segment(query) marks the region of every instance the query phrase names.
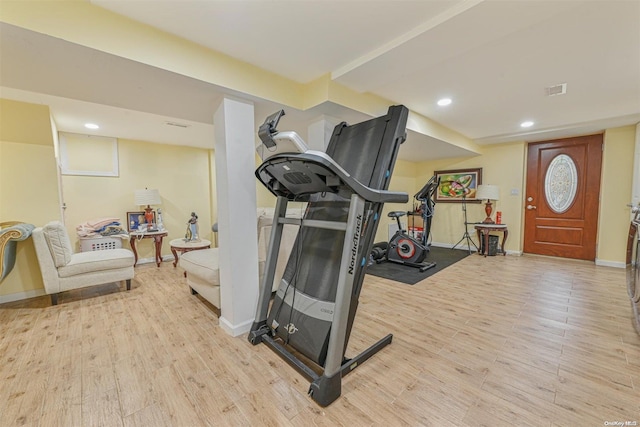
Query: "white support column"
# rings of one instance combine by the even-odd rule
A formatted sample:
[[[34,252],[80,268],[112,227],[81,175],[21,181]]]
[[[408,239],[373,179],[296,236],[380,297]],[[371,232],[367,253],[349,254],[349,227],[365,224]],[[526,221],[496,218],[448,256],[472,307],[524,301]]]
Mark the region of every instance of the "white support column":
[[[325,152],[329,142],[335,126],[342,121],[338,119],[330,116],[322,115],[308,126],[308,135],[307,142],[310,149]]]
[[[220,326],[230,335],[237,336],[248,332],[254,319],[258,293],[258,270],[256,200],[255,155],[254,147],[255,139],[254,107],[252,103],[234,99],[224,98],[214,115],[216,185],[219,232],[219,262],[221,309]]]

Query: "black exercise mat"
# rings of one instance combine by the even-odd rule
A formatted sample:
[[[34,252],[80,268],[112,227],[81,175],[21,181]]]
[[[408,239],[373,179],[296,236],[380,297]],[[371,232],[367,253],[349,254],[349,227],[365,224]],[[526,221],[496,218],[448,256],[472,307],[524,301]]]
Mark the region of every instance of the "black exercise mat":
[[[437,265],[421,273],[418,268],[403,265],[391,262],[385,262],[368,266],[366,272],[368,274],[412,285],[453,264],[468,256],[469,254],[468,250],[462,250],[439,247],[432,246],[425,262],[435,262]]]

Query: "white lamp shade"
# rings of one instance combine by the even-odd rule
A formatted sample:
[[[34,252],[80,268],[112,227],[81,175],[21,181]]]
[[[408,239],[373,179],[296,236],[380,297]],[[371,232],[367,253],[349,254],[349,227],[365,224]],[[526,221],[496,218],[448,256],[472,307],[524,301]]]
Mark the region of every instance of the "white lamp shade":
[[[161,204],[161,200],[159,192],[157,189],[145,189],[143,190],[135,190],[134,194],[135,204],[143,206],[144,205],[157,205]]]
[[[495,185],[482,184],[478,186],[476,196],[477,199],[483,200],[487,199],[488,200],[499,200],[499,187]]]

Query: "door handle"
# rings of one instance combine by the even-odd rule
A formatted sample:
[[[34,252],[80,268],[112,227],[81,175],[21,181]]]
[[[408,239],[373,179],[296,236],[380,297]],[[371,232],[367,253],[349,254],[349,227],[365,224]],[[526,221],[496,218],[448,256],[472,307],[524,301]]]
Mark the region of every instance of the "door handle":
[[[533,210],[537,209],[537,207],[532,205],[527,205],[526,208],[528,210]]]

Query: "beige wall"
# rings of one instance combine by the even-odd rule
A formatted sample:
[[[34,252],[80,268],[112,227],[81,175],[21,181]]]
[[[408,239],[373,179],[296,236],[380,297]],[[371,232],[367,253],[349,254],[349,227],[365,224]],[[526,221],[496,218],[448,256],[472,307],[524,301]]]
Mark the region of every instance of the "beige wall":
[[[635,125],[620,128],[608,129],[604,136],[604,149],[601,186],[601,199],[599,211],[597,262],[601,264],[619,266],[624,265],[629,218],[629,208],[625,205],[631,201],[631,193],[635,139]],[[509,234],[506,246],[507,251],[522,252],[523,240],[523,228],[526,152],[526,143],[522,142],[485,146],[482,155],[467,159],[452,159],[421,163],[418,167],[419,173],[416,182],[418,186],[423,185],[435,170],[483,167],[483,183],[500,185],[500,200],[494,204],[494,211],[502,211],[503,223],[508,224]],[[440,203],[436,205],[432,229],[433,242],[448,245],[457,243],[464,233],[462,209],[459,204]],[[468,218],[469,222],[480,221],[485,217],[483,204],[468,204]],[[518,194],[512,195],[511,190],[516,190]],[[473,234],[473,225],[468,228]]]
[[[83,1],[66,2],[5,2],[2,19],[9,23],[222,86],[302,109],[328,100],[373,114],[389,103],[379,98],[346,90],[325,76],[307,85],[297,83],[127,19]],[[79,223],[98,216],[109,215],[124,216],[127,211],[140,208],[133,204],[133,190],[147,186],[158,188],[163,198],[166,225],[170,232],[169,239],[182,236],[191,210],[199,213],[202,237],[211,237],[209,225],[217,219],[213,151],[153,144],[137,141],[120,141],[120,176],[112,178],[66,176],[62,178],[65,200],[69,208],[66,213],[67,226],[70,231]],[[58,184],[54,145],[48,108],[44,106],[0,100],[0,221],[17,219],[40,225],[59,217]],[[411,199],[435,170],[483,167],[484,182],[501,185],[501,197],[494,208],[503,212],[503,220],[510,228],[507,250],[520,251],[522,247],[523,194],[526,144],[522,142],[479,147],[461,135],[454,134],[425,118],[412,114],[408,126],[420,133],[439,136],[455,144],[480,153],[476,157],[418,163],[398,162],[389,189],[407,192]],[[605,136],[597,258],[603,262],[622,263],[628,211],[625,205],[630,199],[634,137],[631,128],[609,129]],[[456,244],[464,230],[460,204],[437,204],[432,229],[434,243]],[[0,295],[42,288],[39,272],[34,275],[34,254],[20,252],[17,269],[0,286]],[[411,210],[411,200],[406,206],[386,205],[375,241],[386,240],[389,220],[385,214],[392,210]],[[258,206],[273,206],[275,199],[258,182]],[[469,221],[480,221],[484,216],[482,204],[469,204]],[[141,244],[140,257],[152,257],[150,242]],[[97,23],[90,26],[71,25],[80,21]],[[31,243],[23,243],[20,250],[33,250]],[[131,44],[130,39],[146,40],[144,44]],[[168,243],[162,252],[168,255]]]
[[[59,219],[58,179],[49,109],[45,106],[0,99],[0,221],[19,221],[40,225],[52,219]],[[32,239],[18,243],[16,266],[0,285],[0,296],[18,293],[30,295],[35,291],[43,289],[43,285]]]
[[[79,250],[75,226],[95,218],[112,216],[124,219],[127,211],[139,211],[141,207],[134,205],[133,190],[144,188],[157,188],[161,193],[164,223],[169,233],[161,250],[164,256],[171,256],[169,244],[170,239],[183,237],[192,211],[198,213],[201,237],[214,241],[211,225],[215,217],[215,175],[212,169],[213,155],[211,150],[150,143],[123,139],[118,141],[119,177],[107,177],[64,175],[61,179],[66,207],[65,224],[75,249]],[[39,226],[60,218],[60,208],[58,178],[53,137],[48,107],[0,99],[0,221],[19,220]],[[32,241],[19,242],[16,267],[0,286],[0,297],[15,294],[27,297],[44,289]],[[139,259],[152,259],[154,255],[152,240],[146,239],[138,243]],[[130,247],[126,241],[122,247]]]
[[[607,263],[625,263],[626,247],[630,216],[630,209],[626,205],[632,201],[632,188],[633,166],[635,146],[635,125],[620,128],[608,129],[605,133],[602,172],[600,210],[598,222],[598,238],[597,261]]]
[[[523,247],[526,158],[527,145],[524,141],[484,146],[482,155],[461,159],[448,159],[418,163],[398,161],[390,185],[391,190],[408,192],[411,201],[405,205],[386,204],[376,236],[375,242],[388,240],[388,225],[393,222],[386,215],[391,210],[412,210],[413,194],[421,189],[436,170],[475,168],[483,168],[483,183],[499,185],[500,189],[500,200],[494,203],[494,220],[496,211],[502,211],[502,222],[508,225],[509,233],[505,248],[509,252],[521,253]],[[605,137],[601,191],[597,259],[598,263],[621,266],[624,262],[629,210],[626,204],[630,202],[635,140],[635,126],[606,130]],[[437,203],[433,220],[431,241],[437,245],[452,245],[458,242],[465,232],[462,205],[455,203]],[[477,222],[485,219],[484,204],[468,203],[467,208],[468,222]],[[273,206],[275,199],[262,186],[258,185],[258,206]],[[476,236],[472,224],[469,228],[470,235]]]
[[[416,191],[416,178],[418,165],[413,162],[398,160],[395,165],[388,190],[408,193],[409,201],[404,204],[385,204],[382,213],[374,242],[388,241],[389,237],[389,224],[396,224],[395,219],[387,217],[388,213],[392,211],[412,211],[415,200],[412,198]],[[407,216],[401,218],[403,226],[407,227]]]
[[[53,142],[50,115],[48,106],[33,104],[0,98],[0,133],[0,140],[18,143],[42,145],[53,147]]]
[[[449,159],[420,163],[419,167],[420,175],[417,180],[419,186],[424,185],[434,172],[440,170],[472,168],[482,168],[482,182],[486,184],[492,184],[500,187],[500,200],[493,203],[493,216],[495,220],[495,212],[502,211],[502,222],[508,226],[509,234],[506,244],[505,249],[509,251],[521,251],[522,219],[522,198],[526,144],[523,141],[505,144],[485,146],[482,155],[464,159]],[[432,224],[432,242],[436,244],[449,245],[456,244],[464,234],[464,214],[460,203],[437,203]],[[478,222],[485,219],[484,204],[476,203],[467,203],[467,222]],[[475,231],[471,224],[468,228],[470,234],[474,235]],[[513,189],[518,194],[511,194]]]
[[[260,181],[256,179],[256,187],[257,207],[274,207],[276,203],[276,198]],[[262,162],[259,156],[256,155],[256,170]]]
[[[163,242],[162,255],[171,255],[169,243],[171,239],[184,237],[188,220],[192,211],[196,212],[199,218],[200,236],[213,241],[211,230],[212,218],[212,208],[211,175],[209,150],[197,148],[159,144],[123,139],[118,140],[119,177],[104,177],[65,175],[61,178],[66,208],[65,213],[65,223],[74,247],[79,250],[78,241],[75,231],[76,226],[94,218],[107,217],[119,217],[125,228],[126,213],[132,211],[140,211],[141,207],[134,204],[134,193],[135,189],[154,188],[159,190],[163,204],[152,208],[162,208],[164,224],[169,233]],[[137,245],[139,258],[154,258],[152,239],[143,239]],[[127,242],[123,247],[129,247]]]
[[[191,211],[198,212],[202,237],[215,240],[210,228],[216,217],[214,155],[213,150],[157,144],[142,141],[120,140],[118,148],[120,172],[119,177],[65,176],[61,178],[66,206],[65,221],[73,243],[77,244],[75,225],[100,216],[113,216],[124,218],[128,211],[140,210],[133,202],[133,190],[140,188],[158,188],[161,194],[165,225],[170,233],[163,247],[163,255],[170,255],[168,240],[182,237]],[[59,218],[58,179],[49,111],[47,107],[1,99],[0,107],[0,221],[19,220],[39,225]],[[408,192],[410,200],[406,205],[386,204],[374,241],[387,241],[390,219],[385,215],[392,210],[412,210],[413,196],[437,170],[483,167],[483,182],[500,186],[501,196],[493,211],[502,211],[503,221],[510,227],[506,250],[520,252],[522,244],[526,144],[522,141],[505,144],[485,146],[481,155],[464,159],[450,159],[418,163],[398,161],[390,185],[390,190]],[[597,260],[603,264],[621,265],[624,261],[629,212],[626,204],[630,201],[635,141],[635,126],[629,126],[605,131]],[[0,287],[0,296],[21,293],[25,295],[43,288],[32,242],[28,241],[19,244],[17,266]],[[464,233],[461,204],[439,203],[436,207],[432,229],[432,240],[435,244],[454,245]],[[257,181],[258,206],[274,206],[275,198]],[[468,204],[468,221],[481,221],[484,217],[484,205]],[[151,241],[142,241],[139,246],[139,258],[153,258]]]

